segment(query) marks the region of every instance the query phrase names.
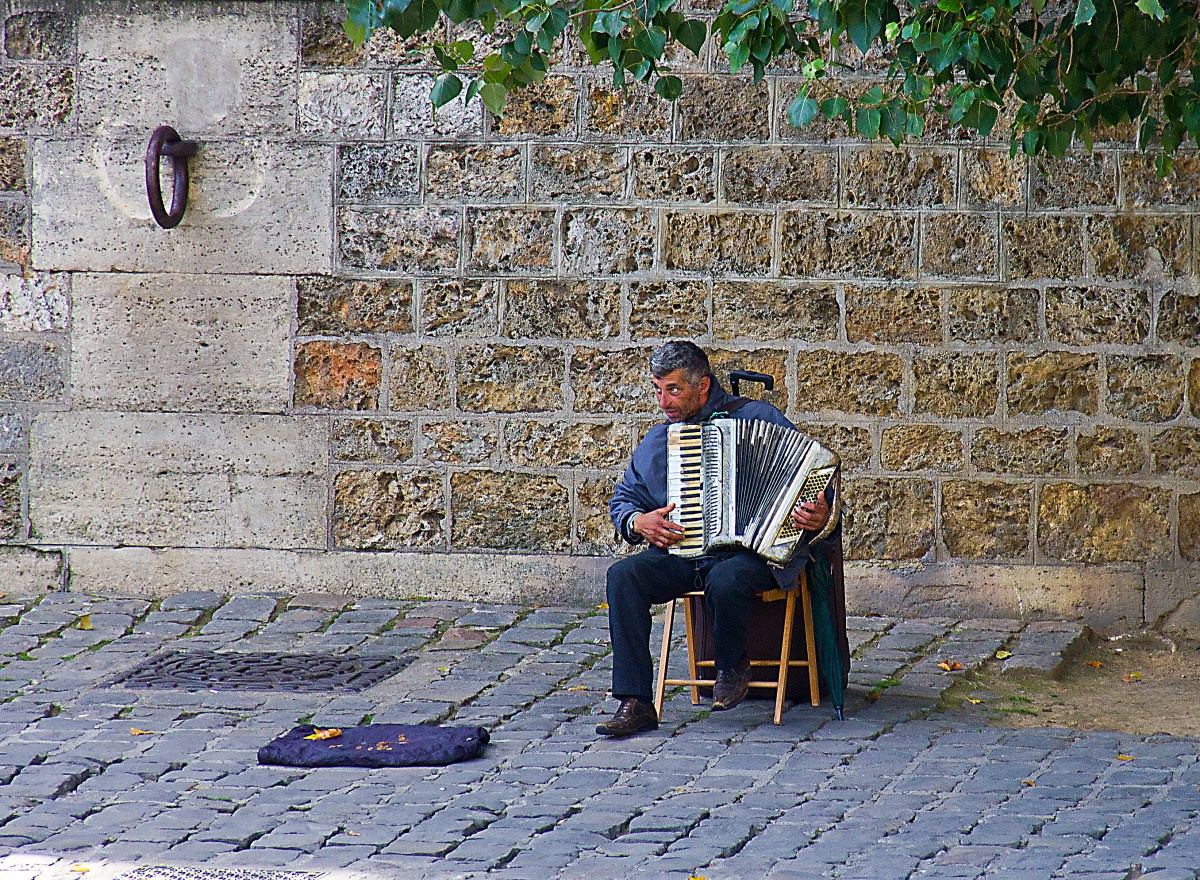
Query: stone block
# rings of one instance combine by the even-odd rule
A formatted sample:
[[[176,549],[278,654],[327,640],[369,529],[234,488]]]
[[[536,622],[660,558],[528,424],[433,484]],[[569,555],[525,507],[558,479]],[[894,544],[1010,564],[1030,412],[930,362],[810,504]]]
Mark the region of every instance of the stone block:
[[[22,475],[17,466],[11,463],[0,462],[0,540],[8,541],[20,538],[24,530],[21,508],[22,490]]]
[[[947,325],[950,338],[955,341],[972,342],[1014,342],[1035,340],[1040,336],[1038,319],[1039,291],[1033,288],[997,286],[952,288],[947,291],[948,309]]]
[[[833,276],[855,278],[911,279],[915,277],[917,226],[915,217],[886,213],[868,213],[856,214],[815,211],[811,212],[787,212],[782,215],[781,243],[782,247],[781,272],[785,275],[808,277]]]
[[[498,333],[499,282],[470,279],[448,279],[443,281],[426,281],[422,283],[421,304],[423,329],[427,335],[465,338],[494,336]]]
[[[338,147],[338,195],[341,200],[355,202],[415,203],[419,198],[420,190],[418,149],[415,144],[349,144]]]
[[[877,416],[888,416],[899,414],[904,372],[903,362],[898,355],[881,352],[847,352],[814,350],[796,352],[796,400],[802,412],[832,411]]]
[[[0,202],[0,272],[13,272],[23,274],[30,262],[30,233],[29,210],[26,204],[18,202]]]
[[[30,439],[30,516],[34,538],[45,543],[171,546],[288,548],[326,548],[328,437],[323,417],[148,413],[48,412],[34,416]]]
[[[325,147],[298,145],[272,140],[206,142],[189,164],[192,184],[187,211],[179,228],[165,232],[151,219],[145,191],[144,142],[141,133],[136,140],[87,140],[35,141],[33,151],[33,261],[36,268],[87,271],[278,274],[329,273],[331,266],[331,157]],[[81,222],[78,205],[95,206]]]
[[[629,151],[622,147],[595,146],[574,144],[563,146],[536,144],[530,148],[529,196],[531,200],[565,202],[623,199],[626,192],[626,179],[630,164]]]
[[[1200,429],[1184,426],[1179,426],[1166,429],[1154,435],[1150,442],[1154,473],[1187,480],[1200,481]]]
[[[1200,581],[1200,567],[1194,560],[1160,567],[1151,566],[1147,569],[1145,592],[1145,624],[1157,632],[1188,638],[1200,628],[1200,602],[1197,593],[1197,585]]]
[[[1183,558],[1193,561],[1200,561],[1200,493],[1181,494],[1179,500],[1179,552]]]
[[[683,141],[700,140],[726,142],[746,141],[765,142],[770,139],[770,91],[767,81],[753,83],[749,76],[695,76],[685,78],[683,94],[676,102],[678,140]]]
[[[487,272],[544,271],[553,269],[555,246],[555,214],[553,210],[514,208],[502,209],[468,209],[469,267]]]
[[[850,560],[918,560],[932,558],[934,543],[935,505],[933,483],[924,479],[851,477],[843,480],[845,512],[846,557]]]
[[[423,421],[418,431],[419,455],[421,460],[431,463],[470,464],[494,464],[497,455],[499,433],[496,425],[490,422],[471,420]]]
[[[563,385],[563,354],[557,349],[545,346],[477,345],[460,346],[457,359],[457,400],[460,408],[469,412],[533,412],[557,410],[564,406]]]
[[[774,216],[766,213],[726,213],[672,212],[664,215],[665,235],[663,258],[666,269],[722,274],[751,275],[766,275],[770,274],[773,245]]]
[[[342,10],[312,6],[302,9],[300,21],[300,58],[302,66],[316,68],[334,68],[360,66],[366,55],[365,46],[356,46],[345,32],[343,25],[345,14]]]
[[[1150,291],[1142,288],[1051,287],[1046,290],[1046,324],[1049,337],[1057,341],[1074,345],[1086,346],[1105,343],[1131,345],[1142,344],[1149,334],[1150,320]]]
[[[956,200],[957,154],[951,150],[932,150],[925,148],[870,147],[842,151],[842,200],[846,207],[897,208],[931,206],[955,206]]]
[[[0,69],[0,127],[14,129],[52,129],[65,125],[71,118],[76,100],[76,83],[74,71],[70,68],[40,65],[32,67],[9,67]]]
[[[614,476],[590,477],[579,480],[576,490],[575,543],[580,552],[607,556],[611,556],[623,549],[624,543],[616,534],[608,512],[608,504],[618,478]]]
[[[750,147],[730,149],[725,156],[722,167],[722,198],[728,202],[756,206],[776,204],[801,204],[819,207],[835,207],[838,196],[838,158],[836,150],[820,148],[788,147]]]
[[[1159,178],[1155,169],[1154,156],[1136,153],[1122,153],[1119,158],[1123,193],[1123,208],[1151,208],[1156,211],[1193,209],[1200,204],[1200,155],[1177,153],[1174,157],[1172,171],[1164,178]]]
[[[1074,209],[1089,207],[1115,207],[1117,198],[1116,155],[1111,152],[1098,151],[1093,153],[1067,155],[1062,157],[1040,156],[1031,164],[1031,190],[1033,207],[1050,207]]]
[[[132,10],[100,6],[88,10],[79,18],[79,125],[85,130],[102,128],[106,133],[134,133],[145,150],[145,133],[164,123],[173,125],[184,137],[273,135],[294,130],[297,105],[297,19],[294,11],[271,5],[255,5],[233,16],[218,3],[195,4],[184,17],[168,5]],[[292,170],[285,162],[280,170]]]
[[[1105,359],[1107,375],[1107,389],[1106,406],[1109,414],[1142,422],[1159,422],[1172,420],[1182,412],[1184,387],[1183,361],[1177,356],[1152,354],[1142,355],[1108,354]]]
[[[323,409],[374,410],[378,408],[380,387],[382,376],[382,361],[380,349],[365,343],[342,343],[319,341],[298,344],[295,359],[295,402],[297,407],[314,407]]]
[[[868,428],[835,423],[796,421],[796,426],[802,433],[838,454],[844,472],[870,469],[873,449],[871,434]],[[800,399],[798,403],[798,409],[805,409],[804,400]]]
[[[342,549],[369,550],[382,549],[445,549],[444,522],[446,517],[445,492],[441,474],[427,471],[342,471],[334,477],[333,539],[335,547]]]
[[[288,408],[291,312],[291,281],[283,276],[80,274],[74,275],[71,368],[73,396],[77,403],[107,409],[262,412],[280,412]]]
[[[976,430],[971,443],[971,462],[976,469],[982,472],[1018,475],[1062,475],[1070,472],[1071,435],[1068,429],[1042,427],[1020,430],[1006,430],[984,427]]]
[[[571,502],[568,489],[555,476],[493,471],[468,471],[451,475],[452,545],[456,548],[486,548],[504,550],[532,550],[541,551],[566,550],[570,545]]]
[[[741,386],[741,394],[749,398],[765,400],[786,414],[790,409],[790,397],[786,381],[789,357],[786,351],[770,348],[740,349],[711,348],[708,352],[713,373],[719,377],[728,391],[732,388],[727,376],[732,369],[745,369],[767,374],[775,378],[775,389],[766,392],[761,385],[750,383]]]
[[[385,131],[386,97],[386,81],[382,75],[337,72],[329,73],[301,72],[299,76],[297,106],[299,131],[302,136],[336,140],[345,138],[382,139]]]
[[[0,547],[0,576],[7,587],[7,594],[10,599],[21,597],[40,598],[47,593],[64,589],[67,575],[63,555],[60,551],[45,551],[23,547]]]
[[[390,120],[392,137],[399,139],[438,137],[470,139],[480,137],[483,129],[482,101],[466,103],[462,94],[435,112],[429,97],[435,76],[427,72],[401,71],[394,74]]]
[[[618,274],[646,271],[653,267],[657,235],[656,215],[648,210],[608,208],[574,209],[564,213],[562,236],[562,272],[567,275]]]
[[[406,462],[412,458],[414,451],[414,425],[412,421],[400,419],[358,418],[334,419],[331,425],[333,458],[339,461],[372,463],[392,465]]]
[[[490,204],[520,201],[524,200],[524,156],[521,146],[502,144],[447,144],[431,146],[426,157],[426,199],[434,203],[449,202],[483,201]]]
[[[1096,277],[1112,280],[1136,279],[1157,280],[1185,277],[1192,272],[1192,252],[1188,217],[1138,216],[1093,216],[1087,223],[1090,256]]]
[[[1048,351],[1040,354],[1010,353],[1008,357],[1008,375],[1007,398],[1010,413],[1033,414],[1044,414],[1056,412],[1078,412],[1094,416],[1098,410],[1098,356],[1091,354],[1056,351]]]
[[[588,280],[548,280],[512,280],[507,283],[503,332],[505,336],[532,338],[551,337],[595,340],[617,336],[620,332],[621,310],[621,290],[616,283]]]
[[[1083,219],[1069,216],[1017,215],[1008,214],[1003,219],[1004,246],[1009,279],[1042,278],[1075,279],[1083,273]]]
[[[847,339],[851,342],[899,343],[908,342],[923,344],[939,343],[942,339],[941,318],[941,296],[938,290],[926,287],[874,286],[847,285],[845,292]]]
[[[415,345],[392,345],[389,369],[389,407],[394,411],[445,410],[451,407],[454,384],[451,373],[451,355],[442,346],[413,344]]]
[[[412,207],[368,209],[344,208],[338,214],[338,229],[340,258],[344,266],[356,269],[390,271],[410,274],[446,272],[457,269],[462,218],[459,209]]]
[[[1200,294],[1191,294],[1180,291],[1168,291],[1163,295],[1158,307],[1157,335],[1160,340],[1195,347],[1200,346]]]
[[[303,276],[296,279],[298,330],[299,334],[322,335],[348,335],[360,333],[413,333],[413,283],[407,280],[356,280],[315,276]]]
[[[76,50],[76,26],[74,16],[56,10],[33,10],[10,15],[4,23],[4,49],[8,59],[47,62],[64,62],[74,58]]]
[[[1096,563],[1126,561],[1145,561],[1170,555],[1169,490],[1126,484],[1083,485],[1070,483],[1047,484],[1041,489],[1037,513],[1038,547],[1048,558],[1071,562]]]
[[[513,465],[553,469],[572,467],[601,468],[614,468],[622,466],[632,452],[627,427],[618,422],[547,422],[524,420],[508,422],[505,428],[505,459]]]
[[[584,128],[589,135],[607,139],[616,139],[621,141],[666,140],[670,130],[673,106],[642,83],[632,83],[626,91],[611,85],[611,77],[591,79],[584,90],[587,98],[584,113]]]
[[[16,137],[0,137],[0,191],[13,192],[25,192],[29,189],[26,165],[26,146],[24,140]]]
[[[943,542],[951,556],[980,560],[1006,559],[1029,560],[1031,547],[1032,484],[952,480],[943,483],[941,509]]]
[[[634,198],[640,201],[676,203],[712,203],[716,197],[716,149],[663,148],[656,145],[636,148],[632,151],[632,190]]]
[[[837,339],[840,314],[835,287],[828,285],[804,285],[770,282],[718,281],[713,284],[713,333],[717,338],[726,339],[749,338],[767,340],[797,339],[806,342],[822,342]]]
[[[1187,385],[1187,397],[1189,404],[1191,415],[1200,417],[1200,357],[1192,360],[1188,374]]]
[[[961,431],[949,430],[935,425],[907,424],[885,428],[881,435],[880,455],[882,468],[892,471],[927,471],[949,472],[962,471],[964,464],[963,437]]]
[[[574,137],[578,128],[578,118],[579,89],[573,76],[549,75],[541,82],[527,87],[509,96],[502,119],[489,115],[489,121],[501,136]]]
[[[630,335],[637,339],[680,337],[693,338],[705,335],[708,329],[708,284],[702,281],[678,281],[633,282],[629,288],[630,313],[629,322]]]
[[[839,119],[829,120],[819,114],[808,124],[801,128],[793,127],[787,117],[787,108],[805,82],[780,78],[777,82],[776,92],[775,115],[778,120],[778,136],[781,141],[795,141],[821,144],[848,138],[850,134],[846,123]],[[839,79],[836,83],[817,81],[812,84],[809,95],[819,102],[834,96],[835,92],[851,99],[859,98],[876,83],[865,79]]]
[[[14,455],[21,454],[26,448],[26,435],[23,418],[18,414],[9,412],[0,414],[0,455]]]
[[[1010,157],[1007,151],[979,149],[962,149],[961,154],[961,198],[963,207],[969,210],[989,208],[1011,208],[1024,206],[1026,189],[1027,161],[1023,156]]]
[[[69,330],[70,276],[65,274],[34,273],[26,276],[16,275],[0,275],[0,332],[63,332]]]
[[[0,339],[0,400],[22,402],[52,402],[64,400],[66,387],[66,351],[59,342],[51,340],[15,339]]]
[[[577,412],[600,413],[651,414],[657,412],[650,376],[649,363],[651,348],[607,349],[576,347],[570,358],[569,377],[575,399],[574,407]]]
[[[914,383],[914,408],[916,412],[952,418],[983,418],[994,414],[997,406],[999,383],[999,371],[995,356],[988,352],[949,352],[918,354],[913,363]]]
[[[923,222],[921,253],[921,270],[923,274],[952,278],[998,278],[999,267],[998,220],[992,215],[939,213],[925,215]]]
[[[1089,433],[1080,432],[1076,444],[1076,459],[1080,472],[1088,475],[1125,476],[1140,473],[1146,465],[1147,458],[1142,439],[1138,434],[1128,429],[1105,426],[1098,426]]]

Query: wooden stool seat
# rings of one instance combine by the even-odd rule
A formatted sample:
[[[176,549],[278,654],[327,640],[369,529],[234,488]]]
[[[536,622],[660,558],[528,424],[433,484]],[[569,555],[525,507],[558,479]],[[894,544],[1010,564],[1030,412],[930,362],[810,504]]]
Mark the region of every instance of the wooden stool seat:
[[[781,724],[790,671],[796,667],[806,667],[808,672],[808,687],[812,705],[820,706],[819,682],[811,603],[805,572],[801,572],[796,588],[790,590],[774,589],[760,594],[756,599],[764,603],[783,601],[783,615],[782,642],[778,657],[755,656],[754,646],[749,647],[751,667],[775,667],[776,675],[773,681],[750,681],[751,688],[773,688],[775,692],[774,724]],[[688,593],[667,604],[662,644],[660,652],[654,700],[655,709],[661,719],[666,686],[691,686],[693,704],[700,704],[700,687],[712,687],[715,682],[715,661],[698,658],[697,625],[693,611],[693,600],[704,597],[702,591]],[[679,600],[684,600],[686,634],[690,677],[685,679],[666,678],[676,606]],[[806,651],[804,659],[793,658],[793,633],[797,596],[800,600]],[[713,678],[700,678],[701,667],[713,669]]]

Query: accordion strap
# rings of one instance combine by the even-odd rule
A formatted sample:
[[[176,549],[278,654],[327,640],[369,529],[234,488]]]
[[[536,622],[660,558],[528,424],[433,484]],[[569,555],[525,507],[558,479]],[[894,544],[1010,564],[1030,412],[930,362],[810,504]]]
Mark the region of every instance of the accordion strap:
[[[714,419],[728,417],[750,402],[751,398],[740,396],[730,399],[724,408],[718,411],[714,411],[705,421],[710,421]]]

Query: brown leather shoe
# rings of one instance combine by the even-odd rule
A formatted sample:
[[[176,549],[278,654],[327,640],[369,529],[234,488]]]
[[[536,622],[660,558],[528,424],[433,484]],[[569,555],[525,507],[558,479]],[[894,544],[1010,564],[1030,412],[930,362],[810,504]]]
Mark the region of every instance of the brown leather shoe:
[[[658,717],[652,703],[638,698],[624,699],[612,719],[597,726],[596,733],[612,737],[623,737],[658,728]]]
[[[746,697],[749,689],[748,685],[750,678],[750,662],[748,658],[743,658],[734,670],[718,670],[717,677],[713,687],[713,710],[719,710],[731,709]]]

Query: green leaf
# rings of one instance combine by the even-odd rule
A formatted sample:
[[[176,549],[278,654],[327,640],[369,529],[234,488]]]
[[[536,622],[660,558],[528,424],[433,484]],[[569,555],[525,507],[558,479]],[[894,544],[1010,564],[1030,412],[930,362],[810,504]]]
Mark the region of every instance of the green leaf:
[[[436,78],[430,93],[431,100],[435,109],[442,107],[458,96],[462,91],[463,87],[462,82],[455,73],[446,72]]]
[[[479,91],[479,96],[488,110],[497,116],[502,116],[507,98],[507,90],[499,83],[490,82],[483,85]]]
[[[1093,0],[1079,0],[1073,22],[1076,27],[1091,22],[1096,12],[1096,9]]]
[[[1137,0],[1136,4],[1137,8],[1147,15],[1152,17],[1159,21],[1164,21],[1166,14],[1161,4],[1160,0]]]
[[[879,34],[882,28],[882,18],[878,0],[851,0],[842,10],[846,31],[860,52],[867,53],[871,44]]]
[[[820,113],[828,119],[833,119],[842,116],[848,108],[848,103],[847,99],[841,96],[835,96],[825,100],[820,103]]]
[[[682,91],[682,80],[677,76],[670,75],[661,77],[655,82],[654,89],[659,95],[669,101],[674,101],[679,97]]]
[[[809,124],[816,116],[820,108],[818,102],[804,94],[800,94],[790,102],[787,108],[787,117],[790,124],[796,128],[801,128]]]
[[[674,32],[675,38],[695,55],[699,56],[707,37],[707,28],[704,22],[695,20],[686,20]]]
[[[367,28],[348,17],[343,22],[343,30],[349,39],[356,45],[362,45],[369,35]]]
[[[881,114],[878,109],[870,108],[860,108],[856,111],[855,118],[856,128],[858,132],[868,139],[873,139],[878,138],[881,119]]]
[[[938,0],[937,7],[941,11],[953,13],[961,12],[963,7],[959,0]]]

